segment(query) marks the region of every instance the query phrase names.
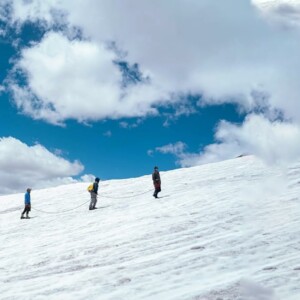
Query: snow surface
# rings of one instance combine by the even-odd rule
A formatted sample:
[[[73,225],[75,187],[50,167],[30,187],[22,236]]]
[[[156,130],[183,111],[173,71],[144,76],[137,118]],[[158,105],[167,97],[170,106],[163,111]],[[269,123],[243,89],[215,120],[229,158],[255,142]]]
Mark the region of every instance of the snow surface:
[[[159,199],[152,198],[152,184],[150,175],[134,179],[105,181],[100,183],[99,210],[88,211],[89,194],[86,190],[88,183],[82,183],[32,191],[32,220],[19,220],[23,207],[23,193],[0,197],[1,206],[0,217],[1,232],[0,241],[0,299],[147,299],[250,300],[300,299],[300,228],[299,220],[300,164],[285,169],[266,166],[252,155],[218,163],[161,173],[163,190]],[[50,212],[68,211],[64,213],[44,213],[39,210]]]

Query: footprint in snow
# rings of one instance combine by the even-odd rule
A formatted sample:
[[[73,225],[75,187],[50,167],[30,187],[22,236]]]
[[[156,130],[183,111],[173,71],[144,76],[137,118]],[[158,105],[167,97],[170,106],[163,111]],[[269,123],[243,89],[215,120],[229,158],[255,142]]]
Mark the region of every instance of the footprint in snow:
[[[271,266],[263,268],[264,271],[272,271],[277,269],[277,267]]]
[[[201,250],[201,251],[205,249],[205,247],[203,246],[195,246],[190,248],[192,249],[190,250]]]

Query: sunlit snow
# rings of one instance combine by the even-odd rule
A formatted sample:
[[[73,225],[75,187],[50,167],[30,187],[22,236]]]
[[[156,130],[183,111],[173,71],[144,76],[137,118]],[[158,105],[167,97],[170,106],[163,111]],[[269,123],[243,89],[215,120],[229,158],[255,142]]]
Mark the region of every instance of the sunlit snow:
[[[100,183],[98,210],[88,211],[89,194],[86,189],[88,184],[82,183],[32,191],[32,208],[30,220],[20,220],[24,194],[1,196],[0,223],[1,227],[0,246],[0,300],[23,299],[136,299],[261,300],[300,300],[300,219],[299,215],[300,163],[286,168],[266,166],[252,155],[218,163],[166,172],[161,171],[162,189],[159,200],[152,197],[152,184],[150,175],[132,179],[104,181]]]

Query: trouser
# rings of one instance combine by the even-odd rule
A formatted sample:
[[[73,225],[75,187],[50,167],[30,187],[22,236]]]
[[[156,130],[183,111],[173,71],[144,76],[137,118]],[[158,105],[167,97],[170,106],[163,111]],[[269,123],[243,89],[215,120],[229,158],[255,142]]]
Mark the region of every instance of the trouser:
[[[153,195],[156,199],[158,194],[161,190],[161,183],[159,182],[155,182],[154,184],[155,190]]]
[[[31,210],[31,205],[30,204],[26,204],[24,209],[22,213],[23,216],[26,212],[26,216],[28,216],[28,214]]]
[[[93,192],[91,192],[91,200],[89,208],[91,211],[91,209],[95,209],[95,208],[97,201],[97,194]]]

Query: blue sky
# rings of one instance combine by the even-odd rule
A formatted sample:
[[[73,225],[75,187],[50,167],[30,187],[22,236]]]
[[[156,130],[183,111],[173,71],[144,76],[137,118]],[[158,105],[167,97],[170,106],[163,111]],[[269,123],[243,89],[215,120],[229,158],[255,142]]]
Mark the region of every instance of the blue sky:
[[[158,165],[163,170],[169,170],[179,167],[175,156],[171,154],[165,154],[155,151],[149,156],[148,151],[167,144],[173,144],[179,141],[186,143],[189,151],[194,152],[201,150],[204,146],[213,142],[215,128],[220,119],[236,122],[242,122],[242,117],[233,105],[226,105],[201,108],[195,113],[190,116],[182,116],[168,126],[164,126],[167,117],[161,116],[151,117],[144,119],[136,127],[122,128],[122,122],[135,125],[138,120],[134,118],[94,122],[88,125],[79,124],[75,121],[68,121],[65,127],[54,126],[38,120],[33,120],[19,113],[9,100],[9,95],[1,94],[1,124],[0,133],[2,137],[12,136],[29,145],[39,143],[45,146],[49,151],[54,152],[58,149],[62,151],[61,155],[71,161],[79,159],[85,167],[85,172],[92,174],[98,174],[103,178],[125,178],[143,175],[151,172],[154,165]]]
[[[210,0],[192,1],[188,7],[182,0],[176,0],[172,6],[167,3],[141,1],[133,5],[126,1],[120,3],[88,0],[88,6],[82,7],[79,1],[3,1],[0,5],[0,91],[0,154],[1,181],[0,194],[25,190],[27,185],[37,188],[79,181],[90,181],[95,175],[105,179],[134,177],[150,173],[155,164],[163,170],[192,166],[231,158],[243,153],[255,154],[270,163],[298,159],[300,134],[299,123],[299,46],[297,18],[293,19],[273,1],[230,1],[221,2]],[[282,0],[295,17],[300,9],[293,1]],[[282,151],[282,143],[288,145],[289,151]],[[14,174],[19,174],[17,181]]]
[[[116,120],[106,119],[85,124],[78,123],[74,120],[68,120],[64,126],[56,126],[40,120],[35,120],[19,112],[11,99],[10,92],[2,92],[0,106],[1,120],[0,137],[7,137],[12,136],[28,145],[41,144],[54,153],[61,151],[60,155],[70,161],[79,160],[85,167],[84,172],[97,175],[104,179],[134,177],[150,173],[154,165],[159,165],[162,170],[168,170],[180,167],[174,154],[164,154],[154,150],[166,144],[174,144],[179,141],[185,143],[190,152],[197,152],[202,150],[204,146],[213,143],[215,129],[218,123],[222,119],[241,124],[244,114],[238,112],[236,105],[226,104],[216,106],[196,107],[194,112],[189,115],[183,115],[173,120],[173,109],[161,108],[158,115],[144,118],[121,118]],[[10,38],[2,39],[1,48],[1,80],[6,79],[11,68],[10,60],[18,56],[19,49],[26,47],[33,42],[39,42],[43,36],[42,30],[36,24],[27,24],[18,32],[14,32],[12,27]],[[17,49],[11,44],[16,39],[22,40]],[[193,102],[202,101],[199,96],[191,97]],[[154,152],[149,154],[149,150]]]

